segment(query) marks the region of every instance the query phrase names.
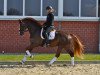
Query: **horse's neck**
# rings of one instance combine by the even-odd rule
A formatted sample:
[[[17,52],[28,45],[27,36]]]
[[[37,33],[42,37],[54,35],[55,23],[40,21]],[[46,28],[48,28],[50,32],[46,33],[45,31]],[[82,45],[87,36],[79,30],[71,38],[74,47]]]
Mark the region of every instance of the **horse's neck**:
[[[36,33],[37,35],[40,34],[41,28],[42,27],[37,27],[33,25],[30,25],[28,28],[30,35],[30,37],[33,37]]]

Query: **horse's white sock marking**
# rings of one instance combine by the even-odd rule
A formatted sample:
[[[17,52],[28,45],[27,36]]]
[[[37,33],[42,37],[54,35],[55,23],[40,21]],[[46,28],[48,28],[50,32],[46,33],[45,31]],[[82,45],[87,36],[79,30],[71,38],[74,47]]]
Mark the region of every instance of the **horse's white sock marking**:
[[[71,57],[71,64],[74,65],[74,57]]]
[[[28,56],[31,56],[30,52],[28,51],[30,50],[27,50],[25,55],[23,59],[22,60],[22,64],[24,64],[24,63],[27,59]]]
[[[24,64],[24,63],[27,59],[27,55],[26,54],[22,60],[22,64]]]
[[[26,52],[28,56],[31,56],[31,54],[28,49]]]
[[[57,58],[58,57],[54,57],[49,63],[49,65],[53,64],[53,62],[55,62]]]

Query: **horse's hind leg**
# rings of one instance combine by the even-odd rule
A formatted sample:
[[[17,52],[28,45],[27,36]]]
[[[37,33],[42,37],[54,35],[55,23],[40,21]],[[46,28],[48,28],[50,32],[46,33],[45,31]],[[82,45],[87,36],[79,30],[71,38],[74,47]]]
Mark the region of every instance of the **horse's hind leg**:
[[[59,57],[62,50],[62,47],[58,47],[55,57],[49,62],[49,65],[53,64],[57,59]]]
[[[74,52],[70,50],[66,51],[70,54],[71,58],[71,63],[74,67],[75,64],[74,63]]]

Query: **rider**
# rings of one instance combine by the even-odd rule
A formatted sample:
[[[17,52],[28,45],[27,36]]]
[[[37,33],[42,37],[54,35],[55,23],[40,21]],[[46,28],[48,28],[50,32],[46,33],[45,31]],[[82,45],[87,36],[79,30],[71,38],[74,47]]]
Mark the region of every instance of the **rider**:
[[[43,44],[48,45],[49,45],[49,29],[50,27],[54,27],[54,23],[53,25],[54,21],[54,13],[53,15],[54,9],[50,6],[48,6],[46,7],[47,15],[46,21],[43,25],[43,26],[45,30],[45,39],[43,43]]]

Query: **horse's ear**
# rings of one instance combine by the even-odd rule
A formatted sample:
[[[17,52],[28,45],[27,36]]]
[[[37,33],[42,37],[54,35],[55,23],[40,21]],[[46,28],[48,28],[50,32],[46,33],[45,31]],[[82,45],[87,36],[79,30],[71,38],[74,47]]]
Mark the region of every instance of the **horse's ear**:
[[[18,23],[22,23],[22,20],[21,19],[17,20],[20,22]]]

